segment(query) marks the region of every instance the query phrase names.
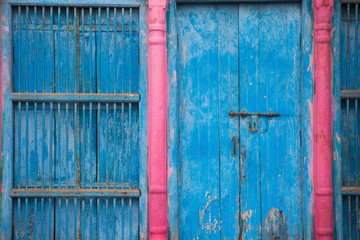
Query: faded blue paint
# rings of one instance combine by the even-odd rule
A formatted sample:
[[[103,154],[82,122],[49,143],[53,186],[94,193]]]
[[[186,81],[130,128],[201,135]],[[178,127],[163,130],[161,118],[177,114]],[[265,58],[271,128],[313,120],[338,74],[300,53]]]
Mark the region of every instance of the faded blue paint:
[[[114,0],[105,0],[101,1],[97,0],[65,0],[54,2],[54,0],[3,0],[2,2],[4,3],[8,3],[15,6],[21,5],[24,6],[68,6],[99,7],[115,7],[113,6],[122,7],[139,7],[143,4],[143,0],[124,0],[120,1]]]
[[[12,219],[13,203],[9,196],[9,191],[13,184],[13,148],[9,142],[13,141],[13,125],[12,121],[13,117],[13,110],[11,102],[9,100],[9,96],[12,88],[11,84],[12,74],[12,54],[11,47],[12,45],[11,40],[12,28],[11,30],[12,22],[12,13],[10,4],[0,3],[1,11],[1,46],[1,74],[2,84],[1,88],[3,100],[2,119],[2,134],[1,139],[2,143],[1,164],[1,178],[2,190],[0,211],[1,215],[1,239],[7,240],[8,239],[12,239]]]
[[[334,68],[333,89],[335,106],[334,111],[334,134],[333,138],[334,148],[334,176],[335,212],[336,223],[335,227],[337,239],[357,239],[360,237],[359,226],[359,198],[360,194],[359,187],[359,174],[360,168],[359,161],[360,157],[359,144],[359,127],[360,121],[359,115],[360,111],[359,106],[360,93],[359,78],[359,63],[360,21],[358,4],[351,4],[336,2],[335,9],[337,12],[334,17],[334,43],[333,47],[334,61]]]
[[[148,34],[147,25],[147,5],[144,1],[139,9],[139,68],[140,72],[139,87],[139,93],[143,100],[139,102],[139,173],[139,186],[141,190],[141,196],[139,200],[139,217],[140,221],[139,234],[139,239],[144,240],[148,238],[148,206],[147,202],[148,196],[148,161],[147,157],[148,153],[147,132],[147,91],[148,87],[147,74],[147,32]]]
[[[312,116],[313,94],[314,85],[313,78],[313,73],[314,69],[313,64],[313,27],[314,21],[313,19],[312,0],[304,0],[302,3],[302,20],[301,51],[302,62],[301,69],[302,78],[301,82],[301,146],[302,156],[300,165],[302,170],[302,177],[301,181],[302,185],[303,225],[303,239],[314,239],[313,228],[313,193],[312,170]]]
[[[343,204],[341,192],[342,181],[341,178],[341,164],[342,160],[341,151],[341,137],[340,122],[341,102],[340,98],[341,80],[340,54],[343,53],[340,51],[341,23],[341,3],[339,0],[334,2],[334,13],[332,21],[333,25],[332,51],[333,61],[333,106],[333,151],[333,171],[334,193],[334,238],[339,240],[344,239],[343,230]]]
[[[57,239],[82,237],[87,239],[106,238],[139,239],[139,222],[146,222],[146,184],[140,183],[140,179],[146,179],[146,171],[139,173],[139,169],[146,170],[146,143],[139,148],[139,136],[146,140],[146,103],[140,102],[140,94],[146,98],[146,67],[140,67],[140,60],[145,66],[146,58],[145,44],[138,41],[144,39],[144,34],[139,33],[146,31],[145,18],[143,6],[140,17],[139,8],[116,8],[94,8],[38,7],[11,7],[7,4],[2,4],[2,10],[11,15],[8,22],[11,35],[3,35],[13,48],[14,73],[5,82],[6,86],[5,103],[7,111],[4,118],[7,131],[11,134],[13,125],[15,139],[5,146],[11,152],[4,152],[3,157],[5,191],[2,197],[2,239],[7,239],[14,230],[14,239],[39,238],[48,239],[56,237]],[[111,189],[138,189],[143,186],[145,195],[140,198],[140,208],[145,212],[140,214],[139,209],[140,192],[126,195]],[[9,188],[21,189],[19,194],[16,189],[10,194],[13,198],[14,206],[12,210],[9,195]],[[12,145],[15,150],[13,171],[11,156]],[[10,52],[6,44],[2,44],[6,52]],[[116,5],[127,6],[127,1]],[[30,3],[20,0],[19,5]],[[10,85],[14,92],[10,97]],[[66,189],[63,195],[58,189]],[[9,182],[5,179],[14,179],[14,183]],[[142,79],[140,88],[139,83],[140,74]],[[11,64],[8,69],[10,74],[12,69]],[[16,110],[13,117],[11,109]],[[14,102],[12,109],[10,99]],[[104,6],[111,3],[105,1]],[[84,192],[84,188],[92,190]],[[40,189],[37,194],[35,189]]]
[[[170,239],[189,239],[226,238],[231,239],[241,234],[247,239],[262,237],[312,238],[312,225],[302,223],[312,222],[311,205],[311,177],[310,173],[311,151],[311,118],[312,84],[311,52],[312,40],[311,31],[312,25],[310,0],[300,4],[289,3],[275,4],[203,4],[181,5],[171,1],[169,5],[168,26],[168,44],[170,93],[169,112],[169,206]],[[259,132],[248,131],[248,118],[241,119],[237,117],[230,118],[229,114],[230,108],[239,113],[243,108],[250,112],[268,112],[270,107],[273,112],[280,112],[283,117],[269,119],[259,116]],[[232,140],[233,134],[241,139],[236,147],[237,154],[236,158],[231,156],[233,148]],[[300,150],[300,137],[304,137],[305,151]],[[301,19],[301,8],[306,11]],[[300,43],[300,32],[305,35]],[[301,127],[307,132],[300,132]]]

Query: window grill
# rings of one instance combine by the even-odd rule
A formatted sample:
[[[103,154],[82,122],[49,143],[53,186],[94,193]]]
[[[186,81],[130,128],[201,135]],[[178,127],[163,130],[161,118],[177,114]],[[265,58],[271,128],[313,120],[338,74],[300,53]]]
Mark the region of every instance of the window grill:
[[[139,13],[137,8],[15,6],[13,9],[13,91],[10,96],[14,110],[14,175],[14,183],[9,195],[13,198],[13,239],[138,239],[139,216],[138,199],[140,195],[139,182],[139,143],[138,139],[139,125],[139,39]]]
[[[341,46],[340,62],[341,66],[341,90],[340,94],[341,100],[341,114],[340,118],[341,134],[342,175],[342,187],[341,191],[343,200],[343,225],[344,239],[360,239],[360,204],[359,199],[360,195],[359,174],[360,165],[359,162],[360,158],[359,143],[360,145],[359,132],[360,120],[359,116],[360,112],[359,108],[360,90],[358,82],[359,66],[359,27],[360,23],[359,12],[359,3],[342,3],[341,8],[341,38],[340,42]]]

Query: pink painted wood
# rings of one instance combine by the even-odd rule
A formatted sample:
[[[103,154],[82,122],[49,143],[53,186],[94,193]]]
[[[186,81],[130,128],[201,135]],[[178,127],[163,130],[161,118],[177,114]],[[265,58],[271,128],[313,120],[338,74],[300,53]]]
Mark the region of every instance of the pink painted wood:
[[[314,220],[315,238],[323,240],[334,239],[333,197],[332,166],[332,113],[331,64],[331,41],[332,33],[331,29],[333,9],[333,0],[313,0],[314,20],[315,20],[314,29],[315,68],[314,85],[314,108],[313,131],[313,158],[314,194]]]
[[[149,240],[155,240],[159,239],[164,240],[168,238],[167,201],[167,109],[168,95],[167,72],[166,47],[166,0],[149,0],[148,23],[149,30],[148,41],[148,120],[149,173]]]

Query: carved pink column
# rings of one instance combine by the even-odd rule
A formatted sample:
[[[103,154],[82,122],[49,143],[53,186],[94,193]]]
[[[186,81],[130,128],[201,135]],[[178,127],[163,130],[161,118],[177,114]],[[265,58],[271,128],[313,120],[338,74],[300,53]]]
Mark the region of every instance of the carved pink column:
[[[149,239],[152,240],[158,239],[167,240],[168,236],[167,201],[167,109],[168,94],[167,85],[167,72],[166,49],[166,0],[149,0],[148,25],[149,29],[148,42],[148,79],[149,83],[148,88],[148,131],[149,169]]]
[[[314,103],[313,134],[313,147],[314,201],[314,220],[315,238],[324,240],[327,239],[334,239],[333,193],[332,168],[332,106],[331,69],[331,48],[332,28],[333,0],[313,0],[313,7],[315,24],[314,25],[315,72],[314,75]]]

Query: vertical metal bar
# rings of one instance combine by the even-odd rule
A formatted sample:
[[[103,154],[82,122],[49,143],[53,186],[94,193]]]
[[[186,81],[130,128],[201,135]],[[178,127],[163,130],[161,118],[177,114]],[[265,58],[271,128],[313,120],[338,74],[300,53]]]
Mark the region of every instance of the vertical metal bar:
[[[346,89],[349,89],[349,44],[350,24],[350,4],[347,4],[347,76]],[[349,187],[350,185],[350,166],[349,147],[349,99],[345,100],[347,101],[347,155],[348,179],[347,183]],[[348,207],[349,213],[348,211],[349,223],[349,233],[350,239],[352,239],[351,226],[351,196],[348,196]]]
[[[110,104],[106,103],[106,152],[106,189],[110,188],[109,187],[109,152],[108,148],[109,144],[109,105]],[[110,49],[109,44],[110,46],[109,39],[109,17],[110,19],[109,12],[109,7],[106,8],[107,20],[107,30],[106,28],[107,34],[106,38],[107,52],[107,88],[106,93],[109,93],[109,82],[110,74],[109,75],[110,66],[109,68],[110,62]],[[108,239],[108,232],[109,234],[108,227],[108,202],[108,198],[106,198],[106,239]]]
[[[128,142],[129,150],[129,155],[128,161],[129,165],[128,170],[130,174],[129,175],[129,184],[130,188],[132,188],[131,183],[132,185],[132,160],[133,162],[132,152],[132,104],[130,103],[128,104],[129,108],[129,124],[128,122],[129,130],[129,137],[128,135],[129,143]],[[129,89],[129,93],[132,93],[132,87],[131,89],[132,83],[132,8],[130,8],[130,20],[129,41],[129,48],[130,52],[129,56],[130,66]],[[130,239],[132,236],[132,200],[130,197],[129,202],[129,233]]]
[[[57,132],[58,139],[57,143],[58,149],[57,159],[58,163],[58,170],[59,174],[57,178],[58,178],[58,187],[60,190],[61,186],[61,105],[59,101],[58,104],[57,108],[58,112],[57,120],[58,130],[58,134]],[[58,52],[58,87],[57,92],[61,92],[61,40],[61,7],[58,7],[58,48],[57,46]],[[58,212],[57,210],[58,221],[57,225],[58,229],[58,239],[61,239],[61,198],[58,198]]]
[[[51,68],[51,75],[50,88],[50,92],[54,92],[54,66],[55,62],[54,51],[54,42],[53,21],[53,7],[50,7],[50,24],[51,43],[50,41],[51,49],[50,48],[51,56],[51,63],[52,61]],[[50,189],[52,189],[52,180],[53,168],[52,164],[53,160],[53,112],[53,102],[50,102],[50,156],[49,163],[50,179],[49,183],[50,185]],[[49,198],[49,235],[52,239],[53,237],[52,224],[52,198]]]
[[[124,104],[122,101],[121,106],[121,162],[121,187],[123,190],[124,186],[124,149],[125,151],[124,144],[124,131],[125,133],[124,126]],[[124,93],[125,91],[125,85],[124,87],[125,81],[125,44],[124,33],[125,29],[124,22],[124,14],[125,10],[126,9],[122,8],[122,23],[121,21],[122,27],[122,83],[121,92]],[[124,198],[121,198],[121,239],[124,239],[124,219],[125,221],[124,214]]]
[[[50,169],[50,188],[52,188],[52,171],[53,151],[53,108],[53,104],[54,103],[50,102],[50,159],[49,163]],[[51,31],[51,59],[52,63],[51,68],[51,76],[50,87],[52,93],[54,91],[53,87],[54,77],[54,51],[53,44],[54,40],[53,31],[53,7],[50,7],[50,15],[51,21],[50,25]]]
[[[116,238],[116,198],[113,198],[113,240],[117,239]]]
[[[21,6],[18,6],[18,22],[19,20],[18,26],[19,24],[18,33],[18,60],[19,64],[18,69],[18,78],[19,76],[18,83],[18,91],[21,92]]]
[[[18,169],[19,167],[18,182],[18,189],[22,188],[21,187],[22,182],[21,177],[21,158],[22,160],[21,151],[21,102],[19,102],[18,109],[18,152],[18,158],[19,164]],[[20,198],[17,199],[18,207],[17,205],[18,211],[18,239],[20,239],[21,235],[21,214],[21,202]]]
[[[132,86],[131,88],[132,84],[132,8],[130,8],[130,20],[129,25],[130,29],[129,32],[129,49],[130,53],[129,55],[130,69],[129,86],[129,93],[132,93]],[[131,107],[131,102],[130,105]]]
[[[78,239],[77,231],[78,233],[77,226],[78,223],[77,218],[77,199],[75,196],[74,201],[74,224],[73,222],[74,226],[74,235],[73,239]]]
[[[43,101],[42,106],[42,161],[42,180],[41,187],[43,190],[45,183],[45,133],[45,104]],[[45,38],[46,40],[45,33],[45,7],[42,7],[42,25],[43,45],[42,43],[43,51],[43,56],[42,83],[42,91],[44,94],[45,90]],[[41,198],[41,239],[43,240],[44,238],[44,198]]]
[[[110,68],[109,70],[110,58],[110,49],[109,44],[110,46],[109,37],[109,17],[110,19],[109,12],[109,7],[106,8],[107,20],[107,36],[106,40],[107,50],[107,94],[109,91],[109,80],[110,76],[109,72]]]
[[[121,91],[123,94],[125,89],[124,86],[125,80],[124,82],[125,76],[125,51],[126,47],[125,49],[124,31],[125,26],[124,25],[124,11],[125,11],[123,7],[122,10],[122,23],[121,21],[122,27],[122,52],[121,50],[122,54],[122,86]]]
[[[108,149],[109,143],[109,110],[108,103],[106,103],[106,189],[110,188],[109,187],[109,159],[109,153]],[[108,198],[106,198],[106,219],[105,217],[106,225],[106,239],[108,239]]]
[[[42,83],[42,91],[44,94],[45,90],[45,44],[46,40],[45,33],[45,7],[42,7],[42,30],[43,40],[42,44],[43,50],[43,65],[42,74],[43,72],[42,78],[43,76]],[[43,104],[44,106],[44,103]]]
[[[30,155],[29,146],[29,104],[30,103],[26,102],[26,134],[26,145],[25,149],[26,155],[25,157],[26,161],[26,189],[28,189],[29,181],[29,153]],[[29,43],[29,8],[27,5],[26,10],[26,92],[29,92],[29,51],[28,47]],[[28,239],[28,198],[25,198],[25,239]]]
[[[35,186],[34,184],[35,189],[37,188],[38,170],[38,162],[37,139],[37,102],[35,102],[34,105],[34,126],[35,130],[34,137],[34,141],[35,147],[34,145],[35,151]],[[35,94],[37,91],[37,42],[37,8],[35,5],[34,10],[34,14],[35,34],[35,90],[34,88]],[[35,198],[34,201],[34,240],[38,239],[37,238],[37,198]]]
[[[121,188],[124,189],[125,182],[124,175],[124,149],[125,151],[124,144],[124,136],[125,132],[124,127],[124,103],[122,102],[121,108],[122,113],[121,114],[121,126],[122,124],[121,131],[121,164],[122,162],[121,169]],[[121,226],[121,239],[124,239],[124,219],[125,221],[124,214],[124,198],[121,198],[121,219],[122,217]],[[123,87],[124,89],[124,85],[122,85]],[[124,79],[123,82],[124,84]]]
[[[124,198],[121,198],[121,220],[122,218],[121,225],[121,239],[125,239],[124,236],[124,224],[125,226],[124,221]]]
[[[90,51],[90,93],[92,93],[93,89],[92,83],[93,73],[92,71],[93,67],[92,43],[92,7],[90,7],[89,12],[89,18],[90,22],[89,24],[90,26],[89,31]],[[89,236],[90,240],[92,240],[92,220],[93,202],[93,198],[90,198],[90,202],[89,221]],[[91,144],[89,144],[89,153],[90,157],[89,162],[90,168],[89,166],[90,172],[90,187],[92,190],[93,186],[93,182],[92,163]],[[92,102],[90,102],[89,105],[89,119],[90,133],[90,137],[91,139],[92,127]]]
[[[98,66],[97,87],[97,92],[100,93],[101,91],[101,39],[101,9],[99,6],[98,11],[98,36],[99,34],[98,41],[98,48],[97,46],[99,53],[98,62]],[[101,152],[100,145],[100,128],[99,130],[100,124],[100,103],[98,103],[97,118],[97,129],[96,127],[97,135],[97,162],[96,167],[97,165],[97,187],[99,190],[100,186],[100,150]],[[100,207],[99,198],[97,198],[97,212],[98,214],[96,219],[97,221],[97,238],[100,239],[100,225],[99,221]]]
[[[85,180],[85,173],[84,175],[85,166],[84,161],[85,163],[85,145],[86,147],[85,140],[85,133],[86,129],[85,124],[85,103],[83,103],[82,124],[82,135],[82,142],[81,151],[82,149],[81,156],[81,184],[82,188],[84,188]],[[83,50],[82,59],[83,59],[82,63],[82,67],[83,89],[83,93],[87,92],[86,91],[85,86],[86,88],[85,81],[85,65],[86,67],[85,60],[85,25],[84,8],[82,8],[82,24]],[[80,200],[82,201],[81,208],[82,209],[81,214],[81,233],[82,239],[84,239],[84,224],[85,220],[84,215],[85,217],[84,210],[85,205],[84,202],[84,197]]]
[[[99,6],[98,11],[98,44],[98,48],[99,56],[97,57],[98,63],[98,68],[97,85],[97,92],[100,93],[101,91],[101,57],[101,9]]]
[[[115,190],[116,186],[116,175],[117,171],[116,162],[117,153],[116,140],[116,123],[117,109],[117,105],[118,104],[114,103],[113,110],[114,119],[113,126],[113,137],[114,141],[113,142],[114,146],[113,151],[113,179],[114,185],[113,187]],[[115,53],[118,53],[117,49],[116,39],[117,41],[117,9],[115,6],[114,11],[114,49]],[[116,236],[116,198],[113,198],[113,240],[115,240]],[[116,93],[116,88],[117,88],[116,84],[117,80],[117,54],[114,55],[115,59],[114,78],[114,93]]]
[[[89,19],[90,21],[89,26],[90,24],[89,33],[90,49],[90,92],[91,94],[93,90],[92,87],[92,83],[93,71],[92,73],[93,68],[92,47],[92,7],[90,7],[89,12]]]
[[[355,6],[355,43],[356,49],[355,72],[356,70],[355,79],[355,89],[357,89],[358,81],[357,77],[358,65],[358,3],[356,3]],[[360,237],[359,232],[360,227],[359,212],[359,196],[356,196],[356,206],[357,226],[356,232],[357,236],[357,240],[359,240]],[[359,168],[358,155],[358,147],[355,147],[356,161],[356,187],[360,186],[359,185],[358,166]],[[355,133],[359,132],[358,131],[358,120],[357,122],[358,116],[358,101],[359,100],[355,99]],[[355,138],[356,146],[358,146],[358,139],[357,137]]]
[[[66,147],[66,179],[65,188],[68,189],[69,173],[69,139],[68,141],[69,135],[69,106],[67,101],[65,106],[66,110],[66,117]],[[67,61],[67,67],[66,88],[66,93],[70,92],[69,91],[70,68],[70,56],[69,52],[70,46],[70,42],[69,21],[69,7],[66,7],[66,23],[67,43],[67,47],[66,49],[68,54]],[[68,202],[69,202],[68,198],[65,199],[66,217],[66,231],[65,229],[66,235],[66,239],[68,239],[69,222],[68,213]]]
[[[114,75],[114,93],[116,93],[117,74],[117,69],[118,63],[117,59],[118,47],[116,40],[117,40],[117,9],[115,6],[114,11],[114,52],[115,52],[114,56],[115,60]]]
[[[122,110],[121,117],[121,164],[122,162],[121,171],[121,188],[124,189],[125,180],[124,167],[124,149],[124,136],[125,132],[124,127],[125,127],[124,120],[124,104],[122,101],[121,106],[121,112]]]
[[[18,167],[19,171],[18,178],[18,187],[20,190],[21,184],[21,134],[21,102],[19,102],[18,105],[18,150],[17,148],[19,165]],[[19,84],[18,82],[19,88],[19,92],[21,92],[21,6],[19,6],[18,9],[18,19],[19,23],[18,40],[18,48],[19,56],[18,54],[19,64],[18,68],[19,78]],[[17,199],[18,217],[18,234],[17,236],[19,240],[21,236],[20,234],[21,232],[21,213],[21,202],[20,198]]]

